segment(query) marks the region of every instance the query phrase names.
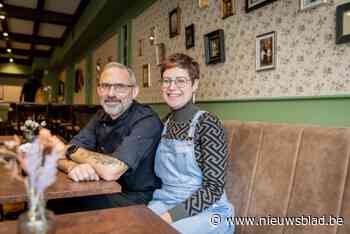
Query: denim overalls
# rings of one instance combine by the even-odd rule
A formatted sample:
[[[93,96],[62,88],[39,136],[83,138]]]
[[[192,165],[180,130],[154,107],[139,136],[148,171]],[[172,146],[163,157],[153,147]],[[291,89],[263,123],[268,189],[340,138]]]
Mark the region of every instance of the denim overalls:
[[[155,173],[162,181],[162,188],[155,191],[153,195],[153,199],[148,205],[149,208],[159,215],[174,207],[178,204],[183,202],[187,199],[202,186],[203,176],[195,158],[194,139],[195,128],[199,118],[204,112],[199,110],[192,120],[188,134],[188,140],[183,140],[167,139],[163,136],[166,132],[169,118],[164,127],[161,140],[156,153],[155,162]],[[172,223],[173,227],[183,234],[232,234],[235,227],[227,222],[226,217],[234,216],[234,211],[232,206],[227,199],[224,192],[220,200],[207,209],[197,215],[185,218]]]

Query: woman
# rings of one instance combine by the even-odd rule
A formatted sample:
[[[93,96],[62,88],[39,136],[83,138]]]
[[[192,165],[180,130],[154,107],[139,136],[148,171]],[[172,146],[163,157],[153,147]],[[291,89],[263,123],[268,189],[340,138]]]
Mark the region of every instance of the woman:
[[[193,97],[198,88],[199,78],[199,65],[189,56],[182,54],[174,54],[162,63],[161,70],[161,89],[164,100],[168,104],[172,111],[169,115],[164,127],[161,140],[157,150],[155,161],[155,172],[162,181],[162,187],[154,192],[153,199],[147,206],[180,232],[186,234],[197,233],[220,234],[233,233],[234,227],[227,222],[227,217],[233,216],[233,208],[227,199],[224,191],[225,177],[225,172],[228,154],[225,134],[219,119],[212,113],[201,111],[192,103]]]

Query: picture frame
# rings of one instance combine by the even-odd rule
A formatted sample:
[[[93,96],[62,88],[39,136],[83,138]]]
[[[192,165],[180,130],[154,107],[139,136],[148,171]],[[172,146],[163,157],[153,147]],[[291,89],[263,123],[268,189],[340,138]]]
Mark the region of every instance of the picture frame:
[[[186,49],[189,49],[194,47],[195,45],[195,37],[194,24],[192,24],[188,26],[185,29],[185,45]]]
[[[198,0],[198,4],[199,8],[207,8],[209,5],[209,0]]]
[[[155,48],[156,60],[156,65],[158,65],[158,66],[162,64],[162,63],[165,58],[165,44],[163,43],[157,43],[159,44],[155,44]]]
[[[169,32],[170,38],[172,38],[180,34],[180,20],[181,18],[180,13],[180,9],[181,8],[177,7],[169,13]]]
[[[4,85],[0,85],[0,100],[4,100],[4,95],[5,97],[4,92]]]
[[[328,2],[328,0],[300,0],[300,10],[304,10],[314,8],[322,4],[324,4]]]
[[[65,83],[61,80],[59,81],[58,92],[58,96],[64,96],[65,92]]]
[[[236,5],[235,5],[236,0],[221,0],[221,13],[222,19],[224,19],[235,14],[236,9],[235,8]]]
[[[340,5],[338,5],[336,9],[336,44],[349,43],[350,41],[350,2]]]
[[[142,74],[143,80],[142,85],[143,83],[143,88],[149,88],[151,86],[150,77],[150,64],[144,64],[142,67]]]
[[[139,39],[137,42],[137,55],[139,56],[143,56],[143,42],[144,40],[143,39]]]
[[[204,36],[205,56],[205,58],[206,64],[210,64],[221,63],[225,62],[225,54],[224,35],[224,31],[223,29],[219,29],[217,30],[209,33],[205,35]]]
[[[246,11],[247,13],[253,10],[255,10],[264,6],[270,4],[275,1],[277,0],[246,0]]]
[[[276,66],[276,34],[275,30],[270,32],[266,33],[256,36],[256,71],[261,71],[265,70],[274,69]]]

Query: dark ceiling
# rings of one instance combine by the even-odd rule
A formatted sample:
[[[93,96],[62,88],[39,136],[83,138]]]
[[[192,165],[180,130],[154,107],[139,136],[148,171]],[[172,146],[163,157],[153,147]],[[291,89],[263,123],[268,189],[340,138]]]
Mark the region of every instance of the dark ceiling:
[[[32,65],[34,57],[40,57],[49,58],[56,46],[62,46],[69,32],[80,16],[88,4],[90,0],[5,0],[0,2],[0,22],[0,64],[12,62],[17,64]]]

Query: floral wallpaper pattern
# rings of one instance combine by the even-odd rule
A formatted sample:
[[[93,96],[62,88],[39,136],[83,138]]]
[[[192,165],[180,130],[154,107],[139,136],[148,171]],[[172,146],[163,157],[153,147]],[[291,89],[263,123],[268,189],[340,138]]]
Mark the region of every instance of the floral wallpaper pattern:
[[[156,65],[155,52],[155,47],[150,44],[148,40],[152,27],[155,27],[156,43],[165,43],[166,56],[176,52],[185,53],[193,57],[199,62],[201,69],[201,80],[197,100],[202,101],[243,99],[252,98],[310,96],[350,94],[350,44],[335,45],[335,9],[340,0],[328,0],[328,3],[309,10],[299,11],[299,0],[278,0],[268,5],[248,13],[245,12],[245,0],[236,0],[236,11],[234,15],[225,19],[221,18],[220,0],[209,0],[209,7],[201,9],[198,6],[198,0],[159,0],[133,20],[133,67],[137,77],[142,85],[142,64],[151,64],[151,87],[142,89],[139,98],[142,102],[162,102],[158,81],[160,77],[159,69]],[[276,31],[276,69],[256,72],[255,67],[255,36],[271,31]],[[205,65],[204,44],[203,35],[218,29],[224,29],[226,62],[213,65]],[[179,5],[181,11],[181,34],[173,38],[169,38],[168,19],[168,13]],[[195,27],[195,47],[187,50],[185,48],[185,27],[193,23]],[[143,41],[142,56],[138,54],[139,39]]]

